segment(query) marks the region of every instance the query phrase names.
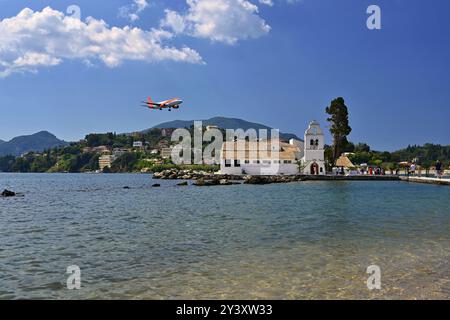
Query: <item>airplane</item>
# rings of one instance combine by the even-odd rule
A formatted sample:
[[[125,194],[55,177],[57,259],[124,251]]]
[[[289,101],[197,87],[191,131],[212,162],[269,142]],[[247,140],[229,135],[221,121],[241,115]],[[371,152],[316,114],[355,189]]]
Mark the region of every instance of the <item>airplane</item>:
[[[184,102],[178,98],[174,98],[169,100],[162,101],[158,103],[153,102],[150,96],[147,100],[146,102],[142,102],[144,105],[141,106],[154,110],[158,110],[169,109],[169,111],[172,111],[172,107],[174,109],[179,109],[181,104]]]

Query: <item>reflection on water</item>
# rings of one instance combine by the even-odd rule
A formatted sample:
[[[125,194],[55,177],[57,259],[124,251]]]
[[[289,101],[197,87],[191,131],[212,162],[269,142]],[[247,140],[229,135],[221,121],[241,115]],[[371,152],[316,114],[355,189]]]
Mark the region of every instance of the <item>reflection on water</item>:
[[[0,174],[0,187],[26,193],[24,198],[0,199],[0,299],[32,298],[66,298],[137,299],[200,298],[248,299],[389,298],[450,298],[449,284],[450,220],[450,191],[448,187],[397,182],[310,182],[261,186],[175,187],[176,181],[162,181],[162,188],[150,188],[154,182],[146,175],[78,175],[74,174],[32,175]],[[366,267],[372,264],[380,265],[382,272],[382,291],[371,291],[366,288]],[[82,291],[69,291],[65,287],[68,265],[79,265],[82,271]]]

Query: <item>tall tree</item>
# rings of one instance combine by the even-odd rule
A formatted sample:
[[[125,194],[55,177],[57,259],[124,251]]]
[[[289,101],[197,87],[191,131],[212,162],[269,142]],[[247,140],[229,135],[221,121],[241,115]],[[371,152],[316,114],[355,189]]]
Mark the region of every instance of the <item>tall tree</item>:
[[[341,96],[331,101],[331,105],[326,108],[326,113],[331,116],[326,120],[331,123],[330,131],[333,137],[333,146],[332,161],[334,167],[337,159],[340,155],[345,149],[348,143],[347,136],[351,133],[352,129],[349,125],[348,114],[348,110],[344,100]]]

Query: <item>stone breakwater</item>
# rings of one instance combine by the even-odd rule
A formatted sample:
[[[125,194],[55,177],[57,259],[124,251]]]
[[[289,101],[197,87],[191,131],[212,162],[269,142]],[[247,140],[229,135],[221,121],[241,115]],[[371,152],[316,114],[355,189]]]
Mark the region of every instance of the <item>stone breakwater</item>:
[[[180,180],[195,180],[194,185],[199,186],[229,185],[245,183],[246,184],[255,184],[260,185],[278,183],[288,183],[304,181],[346,181],[350,180],[355,181],[398,181],[400,177],[396,176],[337,176],[333,175],[321,176],[297,175],[282,175],[268,176],[232,175],[213,173],[203,171],[185,170],[170,169],[153,174],[153,179]],[[185,181],[177,185],[183,186],[188,185]]]
[[[219,180],[224,179],[238,181],[243,180],[243,176],[235,175],[216,174],[214,173],[204,171],[192,170],[187,170],[169,169],[160,172],[154,173],[153,176],[154,179],[173,180],[197,180],[201,179],[206,180]]]
[[[304,180],[304,176],[251,176],[235,175],[212,173],[203,171],[185,170],[169,169],[171,170],[166,170],[153,174],[153,179],[174,180],[194,180],[194,185],[199,186],[231,185],[236,184],[261,184],[284,183],[295,182]],[[188,185],[185,183],[181,183],[177,185],[183,186]]]

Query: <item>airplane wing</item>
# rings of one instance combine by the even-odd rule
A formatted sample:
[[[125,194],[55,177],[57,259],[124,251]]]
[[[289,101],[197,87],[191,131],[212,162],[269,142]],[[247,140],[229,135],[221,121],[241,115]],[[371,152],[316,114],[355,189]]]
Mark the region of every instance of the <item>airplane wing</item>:
[[[160,109],[160,107],[156,105],[154,105],[144,104],[140,106],[151,109]]]

